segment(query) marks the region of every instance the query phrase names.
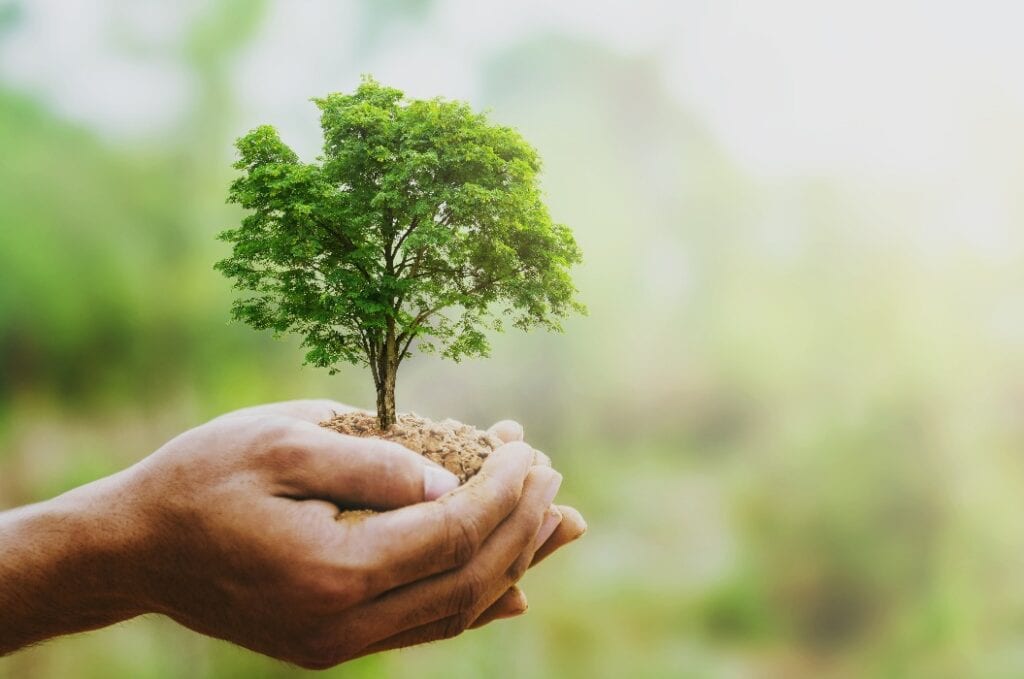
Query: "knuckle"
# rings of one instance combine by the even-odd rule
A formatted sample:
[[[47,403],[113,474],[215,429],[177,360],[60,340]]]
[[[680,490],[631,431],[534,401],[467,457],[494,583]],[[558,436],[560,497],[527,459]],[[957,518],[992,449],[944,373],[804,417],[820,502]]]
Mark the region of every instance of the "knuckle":
[[[442,609],[448,616],[440,622],[444,639],[462,632],[471,621],[466,621],[482,597],[484,585],[480,578],[473,572],[460,573],[455,584],[448,595],[448,600]]]
[[[523,554],[514,561],[506,572],[507,578],[513,583],[517,582],[524,577],[529,566],[529,561]]]
[[[262,423],[255,435],[257,449],[263,451],[262,461],[276,469],[284,470],[293,469],[298,469],[309,463],[312,454],[298,432],[294,421],[286,417],[273,417]]]
[[[502,484],[495,490],[495,500],[501,507],[504,513],[510,513],[517,504],[520,498],[520,490],[508,484]]]
[[[291,419],[283,416],[269,416],[256,421],[250,431],[250,435],[255,446],[266,451],[273,451],[283,447],[288,447],[294,438],[294,424]]]
[[[468,629],[472,622],[471,616],[467,613],[459,613],[443,620],[440,626],[439,635],[439,639],[451,639],[461,634]]]
[[[259,437],[268,443],[272,444],[277,443],[282,439],[288,437],[294,428],[294,421],[289,417],[278,415],[272,415],[261,419],[257,428]]]
[[[327,568],[315,578],[315,584],[310,590],[316,607],[326,612],[333,612],[346,609],[369,598],[371,589],[371,578],[369,573],[361,569],[353,568]]]
[[[449,508],[446,517],[446,523],[449,533],[447,542],[451,545],[455,566],[462,566],[468,563],[478,551],[482,538],[480,528],[469,515],[457,515]]]
[[[296,614],[311,616],[314,620],[337,615],[364,600],[368,586],[366,574],[359,568],[317,559],[300,561],[286,579],[292,595]]]
[[[452,609],[461,613],[475,608],[477,604],[483,597],[486,591],[486,582],[473,570],[467,570],[460,575],[458,583],[453,593],[454,599]]]
[[[345,598],[347,599],[345,603],[349,605],[369,599],[375,592],[375,575],[372,571],[360,569],[356,569],[345,574]]]
[[[344,649],[334,642],[332,638],[323,633],[317,634],[313,633],[306,636],[298,643],[296,663],[305,669],[320,670],[331,668],[344,660]]]

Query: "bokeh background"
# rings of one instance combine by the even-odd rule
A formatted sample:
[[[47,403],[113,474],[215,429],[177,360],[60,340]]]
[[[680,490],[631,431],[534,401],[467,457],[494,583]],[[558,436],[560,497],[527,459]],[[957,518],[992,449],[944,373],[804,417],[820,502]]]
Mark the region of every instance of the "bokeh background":
[[[319,132],[311,96],[352,89],[365,72],[414,96],[464,98],[518,129],[540,150],[552,214],[574,228],[587,260],[576,277],[591,316],[570,321],[564,335],[508,333],[495,339],[492,359],[459,364],[417,357],[399,375],[399,408],[482,424],[513,416],[565,474],[562,496],[588,516],[589,535],[525,578],[531,612],[450,642],[361,660],[327,673],[339,677],[1011,677],[1024,675],[1024,129],[1022,6],[1007,2],[635,2],[423,0],[314,1],[0,0],[0,508],[38,500],[115,471],[145,456],[173,435],[226,410],[264,401],[320,395],[372,407],[370,375],[354,367],[335,377],[301,366],[298,346],[227,322],[230,288],[210,267],[226,251],[213,235],[241,217],[225,201],[234,137],[269,122],[307,159],[317,155]],[[0,658],[1,677],[286,677],[299,671],[149,617]]]

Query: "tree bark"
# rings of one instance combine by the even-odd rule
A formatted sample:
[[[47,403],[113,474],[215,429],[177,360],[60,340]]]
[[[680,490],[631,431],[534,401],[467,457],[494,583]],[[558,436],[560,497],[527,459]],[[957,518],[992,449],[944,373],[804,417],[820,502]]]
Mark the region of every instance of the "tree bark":
[[[377,411],[378,425],[384,431],[396,422],[395,387],[398,364],[398,350],[394,322],[390,320],[385,336],[384,345],[379,355],[378,368],[379,378],[376,383],[377,397]]]

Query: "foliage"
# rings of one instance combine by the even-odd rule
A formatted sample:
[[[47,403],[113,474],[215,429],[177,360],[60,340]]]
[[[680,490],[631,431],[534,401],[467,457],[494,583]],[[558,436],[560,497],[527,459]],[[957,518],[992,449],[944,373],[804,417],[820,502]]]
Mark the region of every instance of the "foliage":
[[[239,228],[227,230],[219,236],[234,245],[232,253],[216,267],[249,294],[235,301],[232,315],[256,328],[302,335],[308,363],[335,371],[340,362],[369,365],[380,397],[393,389],[395,372],[414,344],[422,351],[437,351],[449,359],[488,355],[487,329],[502,330],[504,315],[518,328],[560,330],[559,320],[572,311],[583,311],[568,271],[581,255],[569,228],[551,220],[538,185],[539,156],[513,128],[496,125],[464,103],[444,100],[406,100],[402,92],[365,78],[354,94],[331,94],[315,101],[321,112],[324,147],[319,162],[303,163],[270,126],[260,126],[237,141],[239,178],[231,185],[229,199],[250,211]]]

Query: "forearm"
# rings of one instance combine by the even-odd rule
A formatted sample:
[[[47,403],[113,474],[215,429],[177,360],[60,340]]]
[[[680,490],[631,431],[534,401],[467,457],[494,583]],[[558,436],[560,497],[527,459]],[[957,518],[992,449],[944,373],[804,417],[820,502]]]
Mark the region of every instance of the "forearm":
[[[48,501],[0,513],[0,655],[55,636],[98,628],[135,616],[142,612],[132,587],[129,522],[113,503],[117,502],[117,479],[112,477],[83,487]]]

